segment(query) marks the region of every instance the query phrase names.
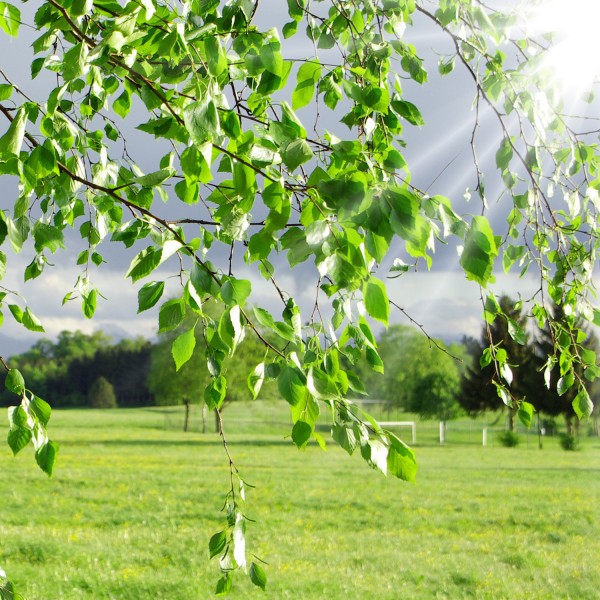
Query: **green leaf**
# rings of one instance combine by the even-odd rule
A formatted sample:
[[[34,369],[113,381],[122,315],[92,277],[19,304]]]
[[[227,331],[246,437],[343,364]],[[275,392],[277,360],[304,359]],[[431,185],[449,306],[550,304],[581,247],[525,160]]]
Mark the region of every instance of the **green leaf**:
[[[10,243],[15,253],[20,253],[23,245],[28,237],[30,229],[30,224],[28,218],[22,217],[15,220],[5,216],[6,220],[7,230]]]
[[[23,321],[23,314],[24,314],[22,310],[18,305],[10,304],[9,305],[9,309],[14,318],[18,323],[22,323]]]
[[[209,36],[203,41],[206,49],[208,72],[215,77],[219,77],[223,72],[227,70],[227,58],[224,49],[217,36]]]
[[[285,165],[292,171],[309,160],[313,157],[313,153],[308,143],[305,139],[299,138],[289,143],[282,152],[282,158]]]
[[[226,396],[227,382],[224,376],[220,375],[218,377],[214,378],[204,390],[204,399],[209,410],[216,408],[220,408]]]
[[[294,443],[299,449],[303,449],[307,444],[311,437],[313,429],[310,424],[300,420],[298,420],[293,427],[291,436]]]
[[[138,177],[134,180],[140,185],[146,187],[154,187],[159,185],[171,177],[176,173],[175,168],[169,167]]]
[[[573,408],[576,414],[579,419],[587,418],[591,415],[594,408],[594,405],[586,389],[582,386],[579,392],[574,399],[572,403]]]
[[[96,311],[97,303],[97,290],[93,288],[90,292],[84,295],[82,301],[82,307],[83,313],[87,319],[91,319]]]
[[[374,348],[366,347],[365,354],[367,362],[373,371],[384,374],[384,364],[381,358],[377,352]]]
[[[233,576],[231,572],[228,572],[222,577],[218,580],[215,592],[216,596],[223,596],[229,594],[232,588]]]
[[[513,152],[512,143],[510,139],[504,138],[501,144],[499,149],[496,154],[496,162],[497,166],[501,171],[505,171],[509,166],[511,158],[512,160]]]
[[[176,367],[177,372],[180,368],[191,359],[196,345],[195,328],[195,324],[192,328],[178,336],[173,342],[172,347],[172,354]]]
[[[263,327],[267,329],[275,329],[275,322],[273,316],[269,312],[264,309],[257,307],[252,307],[256,318],[259,324]]]
[[[34,396],[30,403],[30,408],[33,413],[44,427],[48,424],[51,414],[51,408],[49,404],[42,399],[36,396]]]
[[[144,285],[138,292],[138,313],[142,312],[151,308],[157,304],[163,294],[165,285],[164,281],[159,281],[157,282],[150,282]]]
[[[335,423],[332,428],[332,437],[348,454],[352,455],[358,444],[354,430],[350,427],[337,423]]]
[[[488,283],[494,283],[493,271],[494,261],[498,254],[497,244],[492,230],[487,218],[480,216],[475,216],[467,233],[465,238],[465,242],[460,261],[468,279],[473,280],[480,284],[482,287],[486,287]]]
[[[312,59],[302,64],[298,72],[296,86],[292,94],[292,106],[293,110],[304,107],[310,103],[314,95],[315,87],[321,76],[321,63],[316,59]]]
[[[183,301],[180,297],[179,299],[173,299],[166,302],[161,306],[159,313],[159,333],[169,331],[176,328],[183,322],[185,315],[185,309]]]
[[[22,323],[28,330],[36,332],[46,332],[40,321],[31,311],[28,307],[22,315]]]
[[[141,251],[134,259],[133,259],[127,272],[125,277],[131,277],[133,283],[134,282],[150,274],[153,270],[157,268],[161,262],[162,249],[151,246]]]
[[[49,441],[40,447],[35,456],[37,462],[41,469],[49,476],[51,476],[56,462],[58,451],[58,446],[55,442]]]
[[[190,280],[196,291],[200,296],[211,293],[214,284],[214,280],[211,276],[207,268],[200,264],[194,261],[190,274]]]
[[[23,377],[21,373],[16,369],[10,369],[7,373],[5,380],[5,387],[10,391],[18,395],[21,395],[25,389],[25,382]]]
[[[293,406],[305,399],[306,395],[306,387],[304,378],[300,371],[295,367],[284,365],[281,369],[278,378],[278,388],[281,395],[287,402]]]
[[[20,108],[14,118],[11,122],[7,131],[0,139],[0,154],[6,153],[15,155],[19,154],[25,133],[25,127],[27,119],[27,113],[24,108]]]
[[[212,536],[209,541],[209,553],[211,559],[216,556],[220,554],[225,549],[227,541],[227,531],[220,531]]]
[[[53,253],[60,248],[64,248],[64,236],[62,232],[59,228],[38,221],[33,228],[33,235],[35,242],[35,249],[39,254],[44,248],[48,248],[52,254]]]
[[[243,306],[246,300],[249,296],[251,292],[251,282],[247,280],[242,279],[228,278],[222,286],[220,294],[222,299],[226,304],[228,306],[235,304]]]
[[[265,376],[265,363],[261,361],[255,368],[252,373],[249,374],[247,380],[248,387],[252,395],[253,399],[256,399],[264,382]]]
[[[438,71],[442,76],[446,75],[450,73],[454,70],[455,62],[455,56],[445,61],[442,59],[439,60],[438,67]]]
[[[391,104],[393,110],[412,124],[416,126],[421,126],[425,124],[425,122],[418,108],[413,104],[407,101],[401,100],[394,100]]]
[[[10,430],[8,436],[8,444],[12,451],[14,455],[18,454],[22,449],[28,445],[32,438],[32,430],[26,427],[17,427]]]
[[[299,21],[303,18],[307,0],[287,0],[288,9],[288,13],[290,17],[296,21]]]
[[[361,453],[369,465],[385,474],[387,474],[387,465],[388,447],[379,440],[372,440],[365,446],[361,447]]]
[[[0,28],[7,34],[13,37],[17,37],[20,23],[21,23],[21,14],[18,8],[7,2],[0,2]]]
[[[384,283],[375,277],[370,277],[363,287],[363,295],[365,307],[368,313],[371,317],[380,321],[387,325],[389,317],[389,302],[386,289]]]
[[[0,84],[0,101],[4,101],[10,98],[14,89],[12,85],[8,84]]]
[[[87,60],[89,52],[87,44],[83,42],[79,42],[66,52],[63,57],[63,65],[62,74],[65,81],[71,81],[80,77],[86,73],[87,69]],[[116,106],[112,105],[116,113],[117,111]]]
[[[233,174],[234,188],[238,195],[243,196],[247,196],[254,193],[256,186],[256,175],[254,170],[246,165],[236,160],[233,167]]]
[[[388,432],[388,437],[390,442],[390,446],[388,450],[387,463],[387,468],[388,472],[405,481],[412,482],[416,481],[417,465],[415,455],[413,451],[403,442],[399,438],[393,434]]]
[[[218,112],[215,103],[207,94],[202,100],[191,103],[184,108],[184,120],[186,128],[195,144],[199,145],[208,140],[210,141],[220,133],[220,125]]]
[[[557,391],[560,396],[564,395],[575,383],[575,378],[573,372],[569,371],[562,377],[558,380],[557,385]]]
[[[113,109],[116,114],[123,118],[127,116],[130,111],[131,107],[131,100],[130,93],[125,89],[115,100],[113,104]]]
[[[93,11],[93,0],[74,0],[71,5],[70,12],[72,16],[77,17],[84,16]]]
[[[266,585],[267,579],[266,574],[263,568],[259,564],[252,562],[250,566],[249,573],[250,578],[253,584],[265,591]]]
[[[508,330],[510,337],[520,345],[526,345],[527,340],[525,331],[515,320],[511,318],[507,318]]]
[[[529,428],[533,419],[534,407],[533,405],[525,401],[522,401],[519,406],[518,413],[518,417],[525,427]]]
[[[340,397],[340,393],[336,387],[332,377],[322,370],[315,367],[310,367],[307,378],[307,388],[312,395],[316,398],[319,399],[332,401]]]

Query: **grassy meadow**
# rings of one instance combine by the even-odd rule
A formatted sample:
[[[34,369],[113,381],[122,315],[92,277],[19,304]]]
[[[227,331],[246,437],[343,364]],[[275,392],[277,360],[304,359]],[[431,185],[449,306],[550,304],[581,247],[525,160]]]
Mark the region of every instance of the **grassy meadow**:
[[[237,577],[232,598],[303,599],[551,598],[596,599],[600,588],[600,440],[584,437],[582,451],[565,453],[554,439],[546,438],[541,452],[533,435],[516,448],[481,447],[481,424],[452,424],[445,447],[435,443],[436,424],[418,424],[418,483],[408,484],[373,473],[358,456],[350,457],[332,443],[325,453],[314,444],[299,453],[287,438],[285,406],[257,403],[228,407],[224,414],[231,450],[245,478],[257,488],[248,491],[247,515],[256,520],[247,530],[248,551],[269,562],[267,593],[254,588],[247,578]],[[0,563],[28,600],[88,599],[202,599],[212,597],[219,571],[216,561],[208,561],[207,541],[222,525],[220,509],[228,483],[227,461],[216,434],[182,433],[183,409],[152,408],[108,411],[79,410],[55,412],[50,424],[51,436],[61,444],[58,466],[51,480],[38,470],[28,448],[14,459],[7,446],[0,447]],[[199,410],[191,414],[197,429]],[[2,421],[0,437],[7,435]]]

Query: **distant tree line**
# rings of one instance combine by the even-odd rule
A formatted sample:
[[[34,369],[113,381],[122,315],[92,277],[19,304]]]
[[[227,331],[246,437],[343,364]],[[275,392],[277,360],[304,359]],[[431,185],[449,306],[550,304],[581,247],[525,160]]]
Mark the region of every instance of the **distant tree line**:
[[[24,353],[12,356],[8,360],[10,367],[21,371],[30,389],[37,395],[51,402],[54,407],[80,407],[87,406],[99,408],[186,404],[201,403],[205,389],[212,379],[206,365],[206,344],[201,334],[197,334],[194,357],[181,368],[179,373],[174,377],[176,369],[171,349],[173,339],[185,325],[175,331],[160,335],[156,343],[140,337],[113,342],[105,333],[84,334],[80,331],[60,333],[56,341],[41,339]],[[264,349],[251,337],[241,343],[234,361],[229,361],[225,366],[229,375],[229,385],[225,394],[224,403],[252,398],[245,375],[263,360]],[[14,403],[14,395],[2,388],[0,403],[4,405]],[[274,397],[274,386],[265,385],[261,397]]]
[[[41,397],[50,400],[55,407],[71,407],[91,405],[98,405],[98,400],[92,392],[100,386],[106,388],[105,382],[111,386],[115,402],[108,402],[107,407],[114,405],[125,407],[139,406],[155,403],[147,382],[151,366],[153,343],[143,338],[125,339],[115,343],[104,333],[85,334],[79,331],[72,332],[62,331],[55,342],[45,339],[39,341],[27,351],[9,359],[10,367],[20,369],[31,390]],[[4,390],[0,399],[5,405],[15,400]]]
[[[367,396],[380,400],[388,406],[444,422],[465,414],[475,417],[485,412],[505,412],[507,429],[513,430],[517,409],[507,405],[493,384],[494,363],[486,364],[485,357],[491,342],[496,352],[505,352],[514,399],[525,399],[544,417],[564,417],[568,432],[573,433],[579,422],[572,406],[576,387],[570,386],[563,394],[559,359],[549,364],[547,358],[554,336],[565,335],[566,329],[543,330],[534,340],[527,330],[520,304],[504,296],[500,303],[504,316],[483,325],[480,339],[464,337],[461,343],[446,345],[441,341],[428,337],[413,327],[394,325],[381,334],[377,342],[377,353],[367,353],[367,359],[376,370],[347,363],[348,370],[361,370]],[[103,333],[62,332],[54,342],[42,338],[28,351],[10,358],[11,367],[19,369],[36,394],[51,401],[55,407],[125,407],[203,403],[205,389],[212,382],[206,359],[208,350],[199,326],[193,344],[193,357],[177,373],[171,344],[182,332],[190,330],[190,322],[185,322],[176,330],[160,335],[157,343],[141,338],[121,340],[115,343]],[[224,363],[229,382],[224,398],[224,403],[253,398],[245,375],[263,362],[264,351],[253,335],[242,342],[234,360]],[[578,340],[574,340],[573,352],[597,352],[599,342],[593,333],[581,332]],[[270,399],[278,397],[277,387],[269,379],[269,365],[260,397]],[[565,322],[570,318],[554,308],[554,316],[557,323]],[[11,394],[3,390],[0,401],[5,404],[12,402]],[[600,390],[587,383],[591,397],[599,396]],[[583,372],[576,375],[586,379]]]

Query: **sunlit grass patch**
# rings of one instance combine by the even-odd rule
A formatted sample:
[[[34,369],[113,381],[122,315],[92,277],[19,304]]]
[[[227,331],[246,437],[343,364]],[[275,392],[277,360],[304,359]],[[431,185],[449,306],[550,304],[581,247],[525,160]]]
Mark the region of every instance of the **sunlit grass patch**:
[[[269,561],[267,593],[262,593],[241,577],[235,582],[235,598],[309,599],[396,598],[596,598],[600,580],[594,557],[600,555],[600,525],[595,507],[600,496],[600,450],[588,443],[582,453],[565,453],[556,445],[540,451],[534,447],[505,448],[474,445],[418,448],[419,472],[417,483],[409,485],[368,470],[357,457],[351,457],[331,443],[325,453],[312,444],[303,453],[294,449],[284,430],[277,434],[231,433],[230,447],[244,477],[257,488],[248,491],[247,515],[258,522],[248,524],[248,550]],[[67,599],[194,599],[211,597],[217,578],[217,565],[208,561],[207,542],[222,524],[221,506],[228,482],[227,467],[219,438],[213,434],[184,433],[162,428],[162,414],[144,410],[102,412],[98,428],[91,427],[91,411],[56,412],[53,436],[61,442],[60,460],[53,479],[48,479],[34,466],[31,455],[12,458],[8,449],[0,454],[3,483],[0,493],[0,562],[30,600]]]

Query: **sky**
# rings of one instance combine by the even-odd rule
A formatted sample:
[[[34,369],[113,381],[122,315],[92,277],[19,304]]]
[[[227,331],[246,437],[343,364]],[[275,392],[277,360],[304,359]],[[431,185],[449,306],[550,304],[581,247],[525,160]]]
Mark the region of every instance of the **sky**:
[[[462,214],[481,214],[481,204],[475,193],[469,204],[463,198],[467,189],[475,188],[475,175],[470,146],[470,138],[474,120],[472,105],[474,90],[468,75],[459,68],[450,76],[441,79],[436,70],[439,54],[449,51],[448,41],[422,16],[416,14],[414,27],[407,28],[406,38],[416,45],[430,75],[430,82],[422,88],[410,80],[404,84],[405,99],[419,106],[427,125],[417,128],[407,124],[405,156],[412,173],[412,183],[432,195],[438,193],[448,196]],[[22,291],[34,313],[41,319],[46,331],[45,337],[54,338],[60,331],[79,329],[87,333],[101,328],[117,338],[124,336],[155,337],[157,326],[157,310],[137,314],[137,291],[144,281],[135,286],[125,279],[125,272],[134,252],[124,250],[122,245],[104,243],[99,249],[108,262],[94,273],[93,280],[106,299],[100,299],[94,320],[83,318],[79,302],[71,302],[62,307],[62,299],[75,283],[81,269],[75,265],[75,256],[84,248],[76,234],[66,240],[74,243],[75,251],[53,255],[56,265],[34,281],[23,284],[22,273],[32,256],[31,249],[18,256],[9,256],[9,270],[3,282],[7,288]],[[452,242],[446,247],[438,247],[432,273],[422,264],[419,270],[388,282],[390,297],[431,335],[449,341],[459,339],[465,334],[478,337],[481,329],[481,291],[475,283],[467,281],[459,265],[456,245]],[[28,77],[30,58],[28,46],[34,33],[23,26],[18,40],[12,40],[0,35],[0,68],[12,77],[33,97],[41,97],[49,84],[48,76],[32,81]],[[479,141],[482,169],[489,172],[488,191],[490,200],[489,219],[497,222],[504,218],[505,208],[495,204],[494,157],[501,134],[489,115],[483,114]],[[310,311],[318,291],[305,285],[306,277],[315,267],[309,264],[293,271],[286,268],[286,258],[282,255],[272,260],[282,273],[278,278],[280,284],[304,310]],[[39,339],[40,335],[25,331],[7,315],[0,333],[0,355],[11,356]],[[514,274],[505,275],[499,270],[498,281],[493,287],[494,292],[527,297],[535,291],[538,283],[531,277],[520,279]],[[243,269],[237,274],[253,282],[253,301],[280,314],[281,305],[256,272]],[[153,160],[162,153],[137,131],[128,130],[129,146],[134,149],[140,165],[149,171],[154,169]],[[261,2],[257,18],[260,27],[280,26],[286,21],[285,2]],[[11,206],[14,195],[10,183],[2,182],[0,208],[6,210]],[[284,52],[290,57],[311,55],[312,49],[296,42]],[[392,310],[391,323],[410,323],[401,311]],[[308,125],[314,120],[309,107],[298,112]],[[404,256],[402,242],[398,243],[389,257]],[[34,5],[20,4],[25,16]],[[166,274],[173,263],[166,262],[161,269]],[[33,21],[26,15],[24,21]]]

